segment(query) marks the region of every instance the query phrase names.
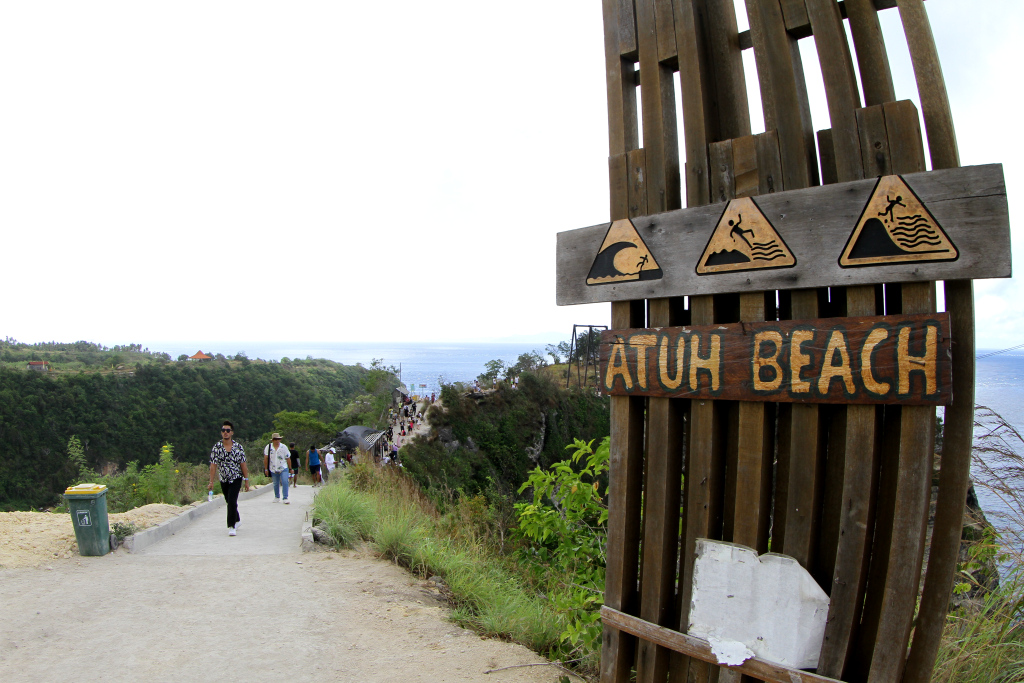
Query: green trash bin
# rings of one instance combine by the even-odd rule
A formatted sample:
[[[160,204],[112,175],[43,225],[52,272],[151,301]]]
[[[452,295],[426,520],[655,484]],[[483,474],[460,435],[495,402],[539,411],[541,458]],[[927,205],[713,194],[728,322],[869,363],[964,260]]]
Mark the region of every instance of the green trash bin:
[[[106,498],[106,486],[95,484],[80,484],[66,489],[64,496],[67,502],[75,532],[80,556],[102,556],[110,551],[109,532]]]

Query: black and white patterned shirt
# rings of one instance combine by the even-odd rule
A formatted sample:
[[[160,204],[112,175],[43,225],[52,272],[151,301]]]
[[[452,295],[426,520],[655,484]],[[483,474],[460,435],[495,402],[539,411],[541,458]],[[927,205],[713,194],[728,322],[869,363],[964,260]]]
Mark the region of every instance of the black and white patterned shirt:
[[[222,441],[217,441],[211,451],[210,462],[217,465],[219,479],[221,483],[226,483],[242,477],[241,463],[245,461],[245,454],[242,445],[237,442],[233,442],[230,452],[226,451]]]

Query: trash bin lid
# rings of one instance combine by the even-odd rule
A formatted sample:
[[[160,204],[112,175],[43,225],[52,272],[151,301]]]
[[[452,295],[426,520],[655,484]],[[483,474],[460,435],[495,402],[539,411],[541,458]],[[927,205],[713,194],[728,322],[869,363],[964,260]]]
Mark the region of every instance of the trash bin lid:
[[[107,489],[106,485],[90,483],[84,483],[66,488],[65,495],[95,495]]]

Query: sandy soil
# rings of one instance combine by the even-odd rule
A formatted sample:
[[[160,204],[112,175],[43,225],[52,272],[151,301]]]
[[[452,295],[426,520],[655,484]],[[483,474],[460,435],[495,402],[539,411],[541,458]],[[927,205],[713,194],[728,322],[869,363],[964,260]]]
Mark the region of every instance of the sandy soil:
[[[4,605],[4,618],[0,623],[0,680],[7,682],[64,680],[75,674],[111,681],[245,680],[299,683],[307,681],[434,683],[477,681],[484,683],[554,683],[560,673],[550,665],[515,668],[488,674],[490,669],[545,661],[522,646],[482,638],[447,621],[448,610],[432,585],[363,552],[322,552],[290,555],[193,557],[130,555],[121,550],[101,558],[85,557],[54,563],[51,568],[0,569],[0,604]]]
[[[0,513],[0,568],[33,567],[59,560],[66,560],[77,557],[78,549],[70,516],[65,513],[27,512]],[[151,504],[122,513],[108,515],[109,523],[122,522],[133,522],[139,530],[158,524],[179,514],[191,506],[182,507],[164,504]]]

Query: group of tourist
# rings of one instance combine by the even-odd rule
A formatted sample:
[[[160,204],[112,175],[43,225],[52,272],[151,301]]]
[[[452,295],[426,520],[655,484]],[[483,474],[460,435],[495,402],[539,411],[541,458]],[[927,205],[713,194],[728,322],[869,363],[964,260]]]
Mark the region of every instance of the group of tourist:
[[[229,421],[223,421],[221,429],[221,440],[214,444],[210,456],[209,491],[213,490],[216,475],[220,482],[227,506],[228,536],[235,536],[241,521],[237,504],[238,496],[242,489],[249,491],[249,473],[243,446],[234,440],[233,424]],[[273,479],[274,491],[274,501],[289,504],[289,485],[296,486],[300,462],[299,452],[295,449],[296,443],[292,442],[286,448],[281,433],[273,432],[271,442],[263,450],[265,474]],[[306,464],[313,479],[314,487],[326,482],[337,464],[335,447],[326,447],[322,455],[316,446],[310,446],[306,458]],[[348,462],[343,455],[340,462],[344,464]]]

